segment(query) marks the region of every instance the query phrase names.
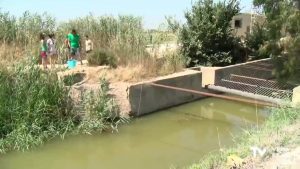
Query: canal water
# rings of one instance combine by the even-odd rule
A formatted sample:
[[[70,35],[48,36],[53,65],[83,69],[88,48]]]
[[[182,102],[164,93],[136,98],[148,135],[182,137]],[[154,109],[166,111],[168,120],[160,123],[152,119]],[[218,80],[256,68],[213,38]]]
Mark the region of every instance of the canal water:
[[[261,124],[268,115],[268,111],[262,108],[258,108],[254,105],[240,103],[213,98],[208,98],[199,101],[176,107],[132,120],[129,124],[121,126],[118,132],[101,134],[90,136],[79,136],[67,138],[63,141],[59,140],[53,141],[37,149],[30,152],[22,153],[14,152],[0,157],[0,169],[122,169],[167,169],[171,167],[183,167],[199,161],[203,156],[209,153],[218,151],[222,146],[222,148],[236,144],[232,141],[234,136],[241,134],[243,128],[249,128]]]

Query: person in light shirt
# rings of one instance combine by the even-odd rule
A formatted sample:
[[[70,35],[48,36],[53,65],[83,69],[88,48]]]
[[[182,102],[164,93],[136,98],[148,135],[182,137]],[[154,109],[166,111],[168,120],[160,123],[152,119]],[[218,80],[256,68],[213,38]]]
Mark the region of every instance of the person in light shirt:
[[[55,59],[54,56],[55,58],[57,53],[56,48],[56,43],[55,36],[53,33],[48,35],[47,43],[47,47],[48,51],[47,52],[47,56],[49,57],[50,61],[50,65],[53,66]]]
[[[88,35],[86,35],[85,45],[85,49],[86,53],[90,53],[93,49],[93,41],[92,43],[91,38],[90,40]]]

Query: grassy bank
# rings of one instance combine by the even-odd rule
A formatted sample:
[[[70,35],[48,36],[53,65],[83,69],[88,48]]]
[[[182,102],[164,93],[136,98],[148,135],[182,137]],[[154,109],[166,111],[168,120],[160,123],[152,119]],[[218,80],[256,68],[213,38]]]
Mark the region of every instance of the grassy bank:
[[[272,113],[268,119],[262,127],[244,130],[244,134],[238,138],[234,138],[235,145],[231,148],[225,148],[221,150],[217,153],[210,154],[201,159],[199,163],[194,164],[186,168],[191,169],[212,169],[235,168],[240,168],[247,167],[252,159],[252,153],[250,147],[256,146],[262,148],[266,148],[267,150],[266,154],[262,158],[262,160],[266,159],[273,154],[277,152],[280,147],[283,147],[289,144],[293,144],[296,140],[297,135],[286,131],[293,123],[300,119],[300,108],[281,107],[272,109]],[[235,159],[234,166],[231,159],[235,157],[239,157]],[[230,158],[231,163],[228,163],[228,158]],[[241,158],[243,162],[240,161]],[[241,164],[241,166],[237,165]]]
[[[77,101],[76,106],[70,96],[70,89],[65,87],[59,82],[55,71],[44,71],[35,65],[33,61],[23,63],[19,63],[6,69],[2,68],[0,72],[0,152],[3,153],[14,150],[23,151],[38,146],[55,137],[59,137],[63,138],[69,134],[79,134],[81,133],[88,134],[94,131],[100,132],[107,129],[115,128],[120,121],[116,117],[118,109],[112,98],[108,95],[109,85],[106,81],[102,81],[99,91],[94,93],[88,92],[82,93],[81,100]],[[77,114],[85,112],[86,116],[82,117]]]

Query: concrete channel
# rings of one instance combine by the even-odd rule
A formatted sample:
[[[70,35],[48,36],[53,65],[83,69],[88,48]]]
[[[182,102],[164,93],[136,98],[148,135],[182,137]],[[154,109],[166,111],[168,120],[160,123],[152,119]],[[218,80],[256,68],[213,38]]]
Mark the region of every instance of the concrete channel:
[[[176,106],[207,97],[204,95],[194,94],[190,92],[186,92],[157,87],[150,84],[157,84],[190,90],[209,93],[228,93],[245,97],[247,98],[270,103],[279,104],[283,101],[282,99],[270,96],[261,95],[248,89],[255,85],[239,83],[236,84],[244,84],[242,85],[238,85],[239,88],[232,88],[225,86],[227,85],[220,81],[231,73],[241,75],[245,75],[250,78],[259,78],[269,83],[272,78],[271,63],[269,58],[261,60],[224,67],[204,67],[194,68],[178,73],[145,82],[135,84],[129,87],[128,97],[132,113],[135,116],[141,116],[164,109]],[[257,68],[257,66],[261,66],[262,64],[268,68]],[[248,69],[255,67],[255,71]],[[300,99],[292,99],[297,101]]]

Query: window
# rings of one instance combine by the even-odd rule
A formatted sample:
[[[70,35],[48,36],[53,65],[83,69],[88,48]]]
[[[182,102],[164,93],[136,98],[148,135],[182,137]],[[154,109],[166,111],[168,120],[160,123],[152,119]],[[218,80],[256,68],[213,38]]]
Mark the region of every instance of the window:
[[[235,27],[236,28],[241,28],[242,26],[242,22],[239,18],[237,21],[236,19],[234,23]]]

